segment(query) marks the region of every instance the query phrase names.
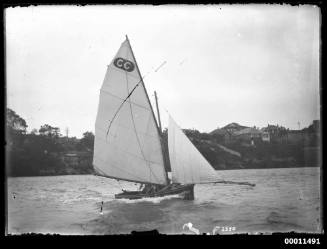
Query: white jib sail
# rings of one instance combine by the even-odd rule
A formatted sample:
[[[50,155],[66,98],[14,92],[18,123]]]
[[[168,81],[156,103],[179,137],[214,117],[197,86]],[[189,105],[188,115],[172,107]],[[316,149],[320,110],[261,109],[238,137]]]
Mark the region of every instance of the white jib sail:
[[[196,148],[183,132],[181,129],[171,117],[169,117],[168,136],[168,140],[169,154],[172,173],[172,181],[178,183],[185,184],[208,183],[217,181],[218,177],[214,169]]]
[[[93,162],[94,168],[98,174],[113,178],[144,183],[167,184],[162,151],[159,134],[155,119],[140,75],[128,40],[127,39],[122,44],[118,52],[108,67],[100,93],[100,97],[95,127],[95,132],[94,155]]]

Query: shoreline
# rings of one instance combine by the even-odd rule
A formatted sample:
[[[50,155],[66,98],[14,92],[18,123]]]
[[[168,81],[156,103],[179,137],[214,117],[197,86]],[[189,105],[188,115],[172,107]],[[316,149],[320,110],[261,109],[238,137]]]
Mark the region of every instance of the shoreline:
[[[272,169],[297,168],[323,168],[320,166],[299,166],[295,167],[280,167],[258,168],[239,168],[221,169],[214,169],[217,171],[224,171],[243,170],[261,170]],[[6,176],[6,178],[10,178],[25,177],[43,177],[60,176],[64,176],[83,175],[94,175],[96,174],[86,173],[82,173],[78,174],[58,174],[40,175],[29,175],[11,176]],[[170,173],[172,172],[167,172]]]

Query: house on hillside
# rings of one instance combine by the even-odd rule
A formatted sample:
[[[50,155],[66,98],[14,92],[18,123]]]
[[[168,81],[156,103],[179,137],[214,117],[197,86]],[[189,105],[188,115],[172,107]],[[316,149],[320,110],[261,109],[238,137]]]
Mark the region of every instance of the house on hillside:
[[[270,137],[269,132],[263,131],[262,132],[262,136],[261,137],[263,142],[270,142]]]
[[[303,140],[305,146],[318,146],[319,148],[321,141],[321,133],[320,124],[320,120],[313,120],[312,124],[302,130]]]
[[[231,123],[227,125],[220,129],[222,129],[227,131],[231,134],[232,134],[237,131],[239,131],[246,128],[250,128],[249,127],[240,125],[237,123]]]
[[[280,142],[287,142],[288,140],[288,132],[289,130],[282,126],[276,125],[269,125],[268,123],[268,126],[261,129],[261,131],[269,134],[269,141]]]
[[[249,127],[238,131],[235,131],[233,134],[233,138],[240,141],[249,143],[254,144],[255,141],[262,140],[262,131],[261,131],[258,129],[253,127]]]
[[[301,130],[291,130],[287,129],[284,127],[276,125],[269,125],[261,130],[268,133],[270,137],[270,141],[277,142],[277,143],[300,144],[304,144],[304,146],[311,146],[315,147],[319,146],[320,142],[321,135],[320,124],[319,120],[313,120],[313,123],[309,126]]]
[[[72,152],[63,153],[61,156],[61,158],[66,165],[69,166],[73,167],[77,167],[81,165],[92,163],[92,153],[90,152],[70,151]]]
[[[229,143],[233,141],[234,141],[234,133],[243,129],[248,128],[248,127],[240,125],[240,124],[233,122],[219,129],[220,128],[215,129],[214,131],[210,132],[210,135],[214,135],[217,139],[217,142]]]
[[[313,120],[313,125],[312,123],[313,129],[316,133],[320,133],[320,120]]]

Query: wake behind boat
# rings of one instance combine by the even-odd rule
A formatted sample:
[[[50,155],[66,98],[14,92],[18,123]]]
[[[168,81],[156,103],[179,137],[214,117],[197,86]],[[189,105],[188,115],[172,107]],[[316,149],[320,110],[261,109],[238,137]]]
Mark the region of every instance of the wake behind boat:
[[[108,67],[101,89],[98,109],[95,126],[95,136],[93,164],[96,174],[102,176],[120,180],[129,181],[143,184],[144,188],[139,191],[125,191],[115,195],[115,198],[137,199],[147,197],[157,197],[180,194],[184,199],[194,200],[194,184],[211,183],[218,180],[214,169],[190,141],[173,119],[169,116],[168,139],[169,158],[163,145],[159,109],[157,109],[159,124],[156,119],[140,72],[129,41],[127,35],[125,40],[122,44],[116,55]],[[172,180],[168,178],[169,162],[171,167]]]

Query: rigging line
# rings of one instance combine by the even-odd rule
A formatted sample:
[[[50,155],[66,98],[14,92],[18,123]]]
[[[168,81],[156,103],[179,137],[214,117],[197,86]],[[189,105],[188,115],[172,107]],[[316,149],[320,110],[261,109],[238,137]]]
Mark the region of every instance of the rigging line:
[[[162,64],[156,69],[155,70],[156,73],[165,63],[166,65],[166,61],[162,62],[164,63],[160,63]]]
[[[143,159],[148,167],[150,171],[150,182],[151,180],[151,174],[153,175],[156,181],[158,181],[158,179],[153,172],[151,167],[150,167],[146,158],[138,136],[134,119],[132,107],[131,101],[129,100],[130,107],[130,111],[133,124],[133,126],[137,141],[142,155]],[[125,72],[126,82],[127,82],[126,86],[127,88],[127,92],[129,92],[128,83],[128,77],[127,72]]]
[[[100,92],[111,96],[118,99],[122,101],[125,99],[123,98],[122,98],[113,94],[110,92],[103,89],[101,89]],[[140,108],[147,109],[147,108],[141,105],[134,102],[131,102],[132,104]]]
[[[117,169],[117,170],[121,170],[120,171],[128,174],[133,177],[137,178],[138,180],[143,182],[143,179],[139,176],[134,174],[127,170],[122,168],[123,167],[119,167],[116,163],[111,163],[110,166]],[[98,171],[100,171],[98,172],[105,176],[109,176],[107,174],[102,171],[101,171],[97,168],[95,169]],[[106,161],[99,159],[100,160],[107,163]]]
[[[122,181],[124,181],[136,183],[140,183],[144,184],[144,183],[148,184],[165,185],[165,183],[159,183],[151,182],[143,180],[133,180],[131,179],[118,177],[114,176],[110,176],[105,174],[106,175],[97,174],[97,176],[105,177],[111,179]]]
[[[142,156],[136,155],[133,153],[125,149],[120,146],[116,146],[112,149],[116,149],[114,150],[128,154],[133,157],[137,159],[143,159],[145,158],[140,157]],[[159,165],[159,162],[155,161],[156,160],[145,159],[148,163],[150,163],[154,164]],[[101,139],[101,138],[102,137],[98,138]],[[160,150],[155,150],[158,151]]]
[[[111,127],[112,122],[113,122],[123,105],[131,95],[134,91],[139,85],[142,81],[150,72],[148,72],[145,76],[141,77],[141,78],[137,84],[136,84],[132,90],[128,95],[123,101],[119,107],[118,108],[109,124],[108,129],[106,135],[107,138],[109,131]]]
[[[119,180],[135,182],[135,179],[137,179],[137,182],[152,184],[157,184],[162,185],[164,184],[159,182],[161,181],[155,182],[146,181],[141,177],[144,175],[140,176],[139,176],[123,168],[118,164],[115,161],[114,163],[110,163],[110,167],[112,167],[122,172],[126,173],[130,176],[134,177],[134,179],[128,178],[123,179],[117,176],[110,176],[95,166],[94,167],[95,171],[99,174],[98,175],[114,179],[119,178],[121,179]],[[109,163],[108,162],[99,158],[97,159],[100,160],[105,163]]]
[[[218,184],[216,183],[229,184],[244,185],[248,185],[253,187],[257,185],[252,183],[246,182],[241,182],[229,181],[221,180],[223,181],[218,181],[212,182],[210,183]]]
[[[106,174],[101,170],[94,166],[95,171],[98,172],[98,175],[106,176]],[[118,185],[115,185],[111,183],[111,185],[109,182],[110,185],[115,187],[118,188],[122,189],[122,188],[118,180],[116,179],[118,183],[119,187],[116,186]]]
[[[118,108],[113,117],[111,121],[110,119],[110,122],[106,135],[107,137],[112,123],[120,110],[121,109],[123,105],[131,95],[141,82],[143,80],[141,79],[134,87],[132,90],[124,100]]]

